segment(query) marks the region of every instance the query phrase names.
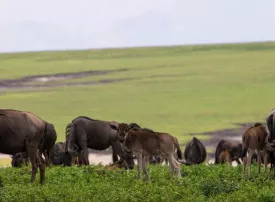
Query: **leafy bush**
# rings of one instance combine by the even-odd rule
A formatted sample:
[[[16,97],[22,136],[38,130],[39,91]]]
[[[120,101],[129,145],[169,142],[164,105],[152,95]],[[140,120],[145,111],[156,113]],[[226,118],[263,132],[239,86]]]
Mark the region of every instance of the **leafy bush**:
[[[226,165],[214,165],[208,166],[204,165],[186,166],[182,166],[182,180],[175,177],[172,182],[170,179],[168,166],[151,165],[147,168],[152,179],[151,183],[147,183],[144,176],[143,181],[137,180],[137,173],[136,169],[128,171],[124,170],[108,170],[103,166],[96,166],[70,167],[51,167],[46,170],[46,181],[44,185],[40,187],[39,180],[39,173],[34,184],[30,184],[30,167],[19,168],[0,168],[0,202],[5,201],[33,201],[37,202],[56,201],[132,201],[223,201],[275,201],[275,185],[274,180],[265,178],[263,173],[258,177],[256,167],[252,165],[252,180],[244,179],[241,176],[241,166],[233,167]]]

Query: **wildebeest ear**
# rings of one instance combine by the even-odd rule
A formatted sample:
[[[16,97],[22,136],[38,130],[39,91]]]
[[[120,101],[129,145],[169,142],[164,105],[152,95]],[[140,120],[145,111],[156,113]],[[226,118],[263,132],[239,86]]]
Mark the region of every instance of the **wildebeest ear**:
[[[115,130],[118,130],[118,127],[119,123],[113,121],[111,122],[110,123],[110,127]]]

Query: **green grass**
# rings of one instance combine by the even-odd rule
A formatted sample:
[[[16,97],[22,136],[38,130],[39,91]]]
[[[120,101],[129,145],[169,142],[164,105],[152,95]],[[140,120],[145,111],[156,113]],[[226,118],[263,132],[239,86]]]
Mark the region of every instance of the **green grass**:
[[[25,92],[20,90],[4,91],[0,98],[0,108],[10,108],[30,111],[35,113],[42,118],[54,124],[58,133],[58,141],[64,139],[65,125],[78,115],[84,115],[103,120],[114,120],[122,122],[136,122],[147,128],[168,132],[177,137],[183,143],[192,138],[187,133],[209,131],[233,126],[232,123],[241,122],[263,121],[266,115],[274,106],[275,98],[272,93],[275,83],[274,77],[275,73],[275,43],[257,43],[249,44],[167,47],[97,50],[82,51],[0,54],[0,79],[13,79],[29,75],[74,72],[88,70],[105,70],[125,68],[129,69],[128,71],[105,75],[80,78],[66,82],[98,81],[104,79],[116,79],[131,78],[132,80],[125,81],[118,83],[49,88],[39,91],[33,90]]]
[[[136,179],[137,173],[136,169],[129,171],[122,170],[110,171],[101,166],[77,167],[63,168],[65,167],[53,167],[46,170],[46,181],[42,188],[39,184],[39,174],[33,185],[29,183],[30,178],[29,169],[26,167],[21,169],[11,168],[0,168],[0,200],[5,202],[14,201],[21,202],[36,201],[38,202],[47,201],[118,201],[193,201],[199,202],[204,201],[256,201],[275,201],[275,184],[274,180],[265,178],[263,172],[259,177],[257,174],[257,167],[252,165],[252,179],[250,180],[241,178],[241,166],[233,167],[227,165],[211,166],[200,165],[198,166],[182,166],[182,179],[178,180],[175,176],[174,182],[170,181],[169,171],[168,166],[150,165],[148,168],[152,182],[140,181]]]

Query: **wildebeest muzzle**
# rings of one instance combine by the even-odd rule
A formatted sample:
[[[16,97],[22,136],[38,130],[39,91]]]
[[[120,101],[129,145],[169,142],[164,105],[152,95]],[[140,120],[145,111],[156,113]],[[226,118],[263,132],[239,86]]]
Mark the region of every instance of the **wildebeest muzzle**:
[[[127,134],[123,133],[119,133],[118,136],[118,138],[121,143],[124,142],[125,138],[125,135]]]

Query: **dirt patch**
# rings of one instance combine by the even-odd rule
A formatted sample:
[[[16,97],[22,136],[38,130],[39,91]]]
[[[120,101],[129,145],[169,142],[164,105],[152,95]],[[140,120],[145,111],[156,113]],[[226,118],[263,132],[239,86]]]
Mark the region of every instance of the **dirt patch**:
[[[0,89],[3,88],[7,89],[10,88],[24,88],[41,87],[41,86],[45,87],[54,85],[57,86],[68,85],[70,84],[68,82],[60,83],[57,82],[60,81],[87,77],[90,76],[96,76],[109,74],[119,72],[128,71],[129,69],[124,68],[126,69],[108,70],[99,70],[85,71],[79,72],[63,73],[55,74],[49,75],[51,74],[39,75],[28,76],[21,78],[18,79],[0,80]],[[97,81],[97,83],[106,83],[115,82],[117,81],[109,80],[100,80],[102,81]],[[77,83],[73,83],[76,85],[80,83],[86,83],[84,82],[81,82]]]
[[[78,86],[85,85],[98,85],[122,82],[131,80],[135,80],[149,78],[162,78],[183,77],[187,75],[181,74],[152,75],[133,78],[133,77],[129,78],[105,79],[94,81],[77,81],[71,82],[75,79],[82,78],[90,76],[96,76],[103,75],[130,70],[131,69],[123,68],[125,69],[109,70],[98,70],[78,72],[67,73],[38,75],[28,76],[18,79],[0,80],[0,91],[2,90],[4,92],[8,90],[22,90],[30,92],[30,91],[34,91],[52,88],[57,87]]]

